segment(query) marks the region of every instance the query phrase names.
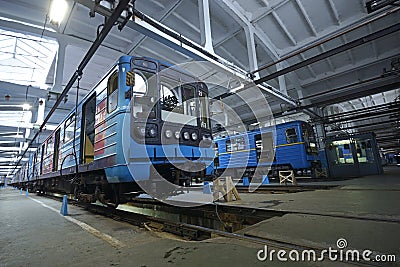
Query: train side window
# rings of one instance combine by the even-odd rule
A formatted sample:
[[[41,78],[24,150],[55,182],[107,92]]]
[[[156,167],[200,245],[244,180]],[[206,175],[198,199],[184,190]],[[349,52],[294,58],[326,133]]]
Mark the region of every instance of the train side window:
[[[46,156],[49,155],[53,154],[54,150],[54,145],[52,136],[47,140],[46,147]]]
[[[246,143],[244,138],[242,137],[238,137],[240,138],[235,138],[227,140],[226,143],[226,151],[228,152],[232,152],[236,151],[243,150],[246,148]]]
[[[237,149],[238,151],[243,150],[247,149],[246,148],[246,143],[244,137],[239,137],[241,138],[237,138],[236,141],[237,145]]]
[[[231,139],[231,147],[230,145],[231,152],[237,151],[238,149],[237,139]]]
[[[107,107],[108,109],[108,113],[109,113],[113,111],[117,108],[118,104],[118,71],[115,71],[109,78],[107,86],[107,99],[108,103]]]
[[[226,152],[231,152],[232,150],[231,144],[231,140],[229,139],[227,140],[226,141]]]
[[[290,128],[286,130],[286,139],[287,143],[294,143],[298,142],[297,134],[295,128]]]
[[[75,114],[73,114],[66,120],[65,125],[64,135],[63,142],[66,143],[73,139],[74,137],[74,128],[75,118]]]

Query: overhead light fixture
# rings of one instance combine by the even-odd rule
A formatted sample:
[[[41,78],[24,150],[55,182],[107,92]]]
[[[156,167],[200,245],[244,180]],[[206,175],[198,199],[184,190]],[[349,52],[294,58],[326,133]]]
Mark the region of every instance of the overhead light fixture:
[[[50,23],[54,25],[59,26],[63,19],[67,11],[68,7],[67,1],[65,0],[53,0],[51,4],[49,13]]]
[[[370,13],[374,12],[385,7],[389,5],[399,5],[394,3],[398,1],[399,0],[373,0],[366,2],[366,4],[367,12]]]

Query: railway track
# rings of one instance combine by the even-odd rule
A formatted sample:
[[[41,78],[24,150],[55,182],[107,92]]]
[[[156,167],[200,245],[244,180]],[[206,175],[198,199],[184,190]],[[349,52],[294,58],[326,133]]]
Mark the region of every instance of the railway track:
[[[337,186],[335,185],[283,185],[270,185],[266,186],[262,186],[258,187],[255,191],[252,192],[257,193],[294,193],[307,191],[322,190],[329,190]],[[236,186],[237,191],[243,193],[248,193],[249,191],[249,186],[237,185]]]
[[[133,202],[122,206],[133,206],[140,209],[157,210],[170,213],[175,212],[177,219],[174,220],[127,211],[126,209],[112,209],[101,204],[91,204],[79,202],[73,199],[69,198],[69,203],[82,208],[92,213],[104,216],[118,221],[122,221],[151,231],[162,232],[168,232],[188,240],[199,241],[218,236],[234,239],[267,246],[277,249],[302,251],[307,250],[313,250],[320,254],[326,247],[311,246],[270,238],[256,236],[246,233],[244,229],[248,226],[271,218],[288,214],[300,214],[326,216],[341,218],[360,220],[377,220],[376,218],[367,218],[350,216],[315,213],[309,213],[289,211],[260,209],[212,204],[194,208],[179,208],[163,203],[153,199],[137,199]],[[214,220],[218,224],[213,226],[204,226],[188,222],[189,218],[198,218],[203,215],[206,220]],[[373,262],[344,262],[358,266],[381,266]],[[61,195],[45,195],[48,197],[61,201]],[[241,229],[235,229],[235,221],[242,221]],[[399,223],[400,221],[389,221]],[[378,220],[386,222],[388,220]]]

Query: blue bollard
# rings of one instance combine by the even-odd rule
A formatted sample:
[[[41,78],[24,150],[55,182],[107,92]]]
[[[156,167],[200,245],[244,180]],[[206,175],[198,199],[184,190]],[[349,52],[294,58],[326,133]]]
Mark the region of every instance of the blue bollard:
[[[211,186],[210,183],[206,181],[205,183],[204,181],[203,190],[203,194],[212,194]]]
[[[62,204],[61,208],[60,213],[61,214],[64,216],[67,216],[68,215],[67,200],[67,195],[64,195],[63,198]]]
[[[262,185],[270,184],[269,180],[268,175],[263,175]]]
[[[28,189],[26,189],[25,197],[26,196],[27,198],[29,194],[28,193]]]
[[[23,194],[22,189],[21,187],[20,192],[21,196]]]
[[[249,180],[248,177],[244,177],[242,178],[243,184],[243,186],[249,186],[250,182],[249,184]]]

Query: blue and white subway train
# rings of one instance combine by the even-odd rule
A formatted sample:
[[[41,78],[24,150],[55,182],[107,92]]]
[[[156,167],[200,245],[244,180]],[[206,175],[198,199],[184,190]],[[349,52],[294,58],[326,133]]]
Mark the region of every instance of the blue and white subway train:
[[[139,191],[138,182],[152,184],[157,184],[157,179],[161,177],[171,183],[187,186],[193,178],[202,178],[213,174],[213,161],[215,153],[212,147],[212,138],[209,115],[208,92],[207,86],[184,71],[154,59],[131,56],[122,56],[114,66],[79,104],[57,127],[15,175],[12,183],[36,191],[56,191],[74,193],[76,197],[90,201],[100,200],[106,203],[118,205],[129,192]]]

